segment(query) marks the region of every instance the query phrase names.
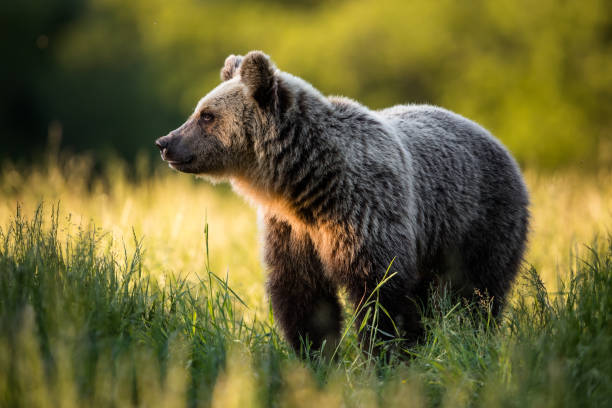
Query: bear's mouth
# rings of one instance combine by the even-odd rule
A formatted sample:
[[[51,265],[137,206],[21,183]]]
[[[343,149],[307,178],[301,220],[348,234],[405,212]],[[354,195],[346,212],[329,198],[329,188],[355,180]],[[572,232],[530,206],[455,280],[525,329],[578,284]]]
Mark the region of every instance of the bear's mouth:
[[[171,167],[175,168],[184,166],[190,164],[193,160],[193,156],[185,160],[166,160],[166,161]]]

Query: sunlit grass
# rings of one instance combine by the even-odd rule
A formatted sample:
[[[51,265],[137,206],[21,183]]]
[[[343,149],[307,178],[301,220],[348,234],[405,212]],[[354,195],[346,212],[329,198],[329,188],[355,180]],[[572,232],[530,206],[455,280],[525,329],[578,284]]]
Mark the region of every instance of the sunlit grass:
[[[259,260],[257,237],[257,222],[255,212],[226,186],[213,187],[208,183],[187,175],[181,175],[161,165],[152,173],[147,173],[148,165],[142,162],[132,173],[121,160],[109,163],[100,176],[91,177],[91,163],[86,157],[68,156],[59,166],[56,160],[24,170],[6,165],[0,176],[0,223],[6,223],[14,214],[17,203],[21,204],[25,213],[31,213],[41,200],[51,205],[59,201],[61,217],[71,217],[71,222],[78,225],[93,224],[112,234],[114,240],[120,243],[126,241],[127,248],[132,249],[131,237],[133,232],[143,240],[146,256],[143,261],[143,270],[156,276],[179,274],[189,279],[197,279],[196,274],[205,269],[204,228],[207,221],[209,226],[210,268],[222,276],[228,272],[232,283],[251,304],[263,304],[262,293],[263,272]]]
[[[610,385],[611,357],[603,351],[609,349],[610,335],[600,324],[612,320],[609,289],[610,253],[605,254],[599,283],[580,289],[582,305],[591,297],[597,304],[582,306],[552,302],[564,297],[547,299],[541,285],[520,281],[503,326],[470,321],[471,312],[445,298],[432,306],[438,310],[427,321],[427,342],[409,351],[410,364],[390,364],[360,354],[354,329],[348,326],[332,365],[314,358],[305,364],[290,352],[273,327],[264,290],[265,275],[260,262],[256,211],[224,185],[214,186],[159,165],[153,169],[143,158],[131,167],[116,159],[95,173],[87,156],[65,156],[44,159],[40,164],[26,168],[5,163],[0,173],[0,224],[5,242],[19,204],[25,226],[42,200],[45,204],[35,227],[10,244],[23,252],[3,249],[2,281],[0,353],[0,406],[16,400],[26,406],[130,406],[178,406],[189,400],[191,406],[239,407],[276,405],[300,407],[371,406],[545,406],[570,405],[586,395],[612,399],[601,388]],[[571,253],[587,256],[585,246],[612,230],[612,170],[589,173],[569,170],[551,173],[525,172],[532,203],[532,220],[526,263],[534,266],[551,292],[557,292],[558,277],[574,286],[570,270],[588,271],[588,266],[577,262]],[[209,231],[207,256],[205,234],[207,222]],[[43,247],[41,257],[32,256]],[[93,241],[94,253],[87,252]]]
[[[563,280],[562,293],[548,295],[534,268],[524,273],[516,286],[517,294],[499,323],[491,319],[487,300],[474,304],[454,303],[445,291],[432,294],[424,320],[427,336],[419,345],[381,359],[358,351],[354,328],[341,343],[333,361],[312,357],[305,362],[288,350],[274,329],[272,315],[263,320],[245,318],[246,305],[224,280],[205,268],[196,282],[171,277],[163,284],[143,271],[141,242],[133,236],[133,250],[122,251],[104,232],[91,226],[70,228],[70,235],[59,233],[67,223],[58,219],[57,209],[46,208],[24,216],[20,209],[12,220],[0,227],[0,406],[54,407],[87,406],[180,406],[251,407],[284,406],[298,407],[509,406],[515,407],[568,406],[607,406],[612,399],[612,325],[612,241],[609,236],[587,252]]]
[[[612,228],[612,168],[607,168],[595,173],[582,173],[578,171],[565,170],[554,173],[539,173],[535,171],[526,171],[526,179],[531,196],[531,226],[526,261],[536,267],[546,285],[552,288],[556,286],[558,276],[567,273],[572,253],[576,254],[598,236],[605,237]]]
[[[49,204],[60,202],[62,217],[72,216],[72,223],[85,225],[91,222],[109,232],[117,242],[125,241],[130,249],[132,232],[142,237],[146,255],[143,260],[143,270],[156,276],[180,274],[188,279],[195,279],[204,266],[205,257],[203,236],[205,223],[209,224],[210,267],[219,275],[227,274],[231,283],[254,309],[267,313],[263,287],[265,275],[261,266],[256,211],[226,185],[213,186],[190,175],[179,174],[160,164],[151,172],[145,159],[140,160],[129,170],[125,163],[118,160],[110,162],[99,176],[93,176],[90,161],[84,156],[50,156],[49,160],[30,168],[17,168],[6,164],[0,171],[0,225],[6,223],[13,215],[18,201],[26,213],[33,211],[42,199]],[[593,173],[565,170],[554,173],[541,173],[528,169],[525,174],[531,197],[531,227],[526,262],[536,267],[545,283],[554,289],[559,274],[566,272],[571,253],[598,235],[612,230],[612,169],[606,169]]]

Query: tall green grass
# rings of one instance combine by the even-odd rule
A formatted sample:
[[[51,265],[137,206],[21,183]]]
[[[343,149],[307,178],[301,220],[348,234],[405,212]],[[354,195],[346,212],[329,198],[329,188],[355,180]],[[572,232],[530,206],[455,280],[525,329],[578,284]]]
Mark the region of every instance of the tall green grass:
[[[404,350],[396,348],[383,358],[359,351],[356,328],[349,325],[333,359],[327,360],[314,353],[305,362],[290,351],[274,329],[272,313],[265,322],[246,317],[248,306],[228,285],[228,281],[209,270],[191,271],[198,279],[168,274],[154,278],[142,272],[141,261],[148,255],[135,235],[132,251],[93,226],[73,225],[69,219],[63,219],[58,207],[53,208],[49,218],[41,206],[30,218],[17,211],[11,223],[0,228],[0,406],[237,406],[520,406],[609,406],[612,402],[612,240],[584,252],[584,259],[577,259],[571,272],[558,293],[549,294],[534,269],[526,270],[516,286],[516,293],[499,322],[489,318],[487,299],[476,303],[456,302],[442,290],[433,294],[424,316],[427,336],[420,345]],[[383,312],[374,297],[364,304],[372,318],[363,328]],[[347,310],[347,322],[357,314]]]

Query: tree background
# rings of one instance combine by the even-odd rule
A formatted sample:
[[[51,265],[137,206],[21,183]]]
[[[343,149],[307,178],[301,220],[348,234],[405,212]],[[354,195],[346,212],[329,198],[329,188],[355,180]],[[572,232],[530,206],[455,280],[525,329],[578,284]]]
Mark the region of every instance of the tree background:
[[[1,2],[0,8],[0,42],[3,56],[0,66],[0,159],[30,162],[49,147],[78,152],[90,152],[98,160],[118,153],[129,161],[140,152],[155,155],[153,140],[178,126],[190,114],[198,99],[219,83],[219,71],[226,56],[259,48],[269,54],[281,69],[305,78],[325,94],[343,94],[376,109],[400,103],[432,103],[451,109],[486,126],[509,147],[522,165],[546,170],[570,165],[587,169],[612,164],[612,2],[605,0],[565,1],[542,0],[454,1],[293,1],[131,0],[25,0]]]

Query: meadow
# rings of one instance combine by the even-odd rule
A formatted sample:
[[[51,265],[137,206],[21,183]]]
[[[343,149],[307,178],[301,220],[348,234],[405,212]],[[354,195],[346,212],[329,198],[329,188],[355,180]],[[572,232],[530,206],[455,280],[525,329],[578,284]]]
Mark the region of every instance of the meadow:
[[[0,102],[0,392],[0,407],[355,407],[506,406],[511,407],[612,406],[612,79],[612,2],[607,0],[558,1],[490,0],[425,2],[398,0],[371,1],[277,0],[246,1],[165,0],[37,0],[0,3],[2,64]],[[359,351],[356,326],[348,325],[331,361],[297,358],[278,333],[265,294],[255,210],[223,184],[215,186],[172,170],[138,152],[153,147],[153,139],[180,124],[202,96],[219,84],[219,72],[228,54],[245,54],[250,50],[264,50],[282,70],[304,78],[324,94],[345,95],[375,109],[408,102],[437,104],[477,121],[501,139],[522,166],[531,196],[531,226],[524,266],[500,322],[489,319],[487,298],[475,304],[452,301],[445,292],[433,294],[424,312],[428,335],[419,345],[377,357]],[[367,302],[373,326],[380,310],[374,298]],[[345,308],[347,322],[356,312]]]
[[[543,172],[527,169],[525,175],[531,196],[532,222],[525,265],[502,321],[494,322],[488,316],[487,304],[454,304],[444,292],[433,295],[426,321],[428,336],[420,345],[382,360],[359,352],[355,328],[349,326],[332,362],[314,357],[305,363],[289,350],[276,330],[264,293],[265,274],[260,263],[256,212],[226,185],[214,186],[160,166],[152,166],[143,155],[132,167],[116,158],[96,170],[87,156],[50,153],[39,164],[26,168],[4,162],[0,171],[0,333],[0,406],[203,406],[226,407],[271,406],[539,406],[604,406],[612,403],[612,240],[612,170],[584,171],[573,169]],[[348,320],[354,311],[346,309]]]

